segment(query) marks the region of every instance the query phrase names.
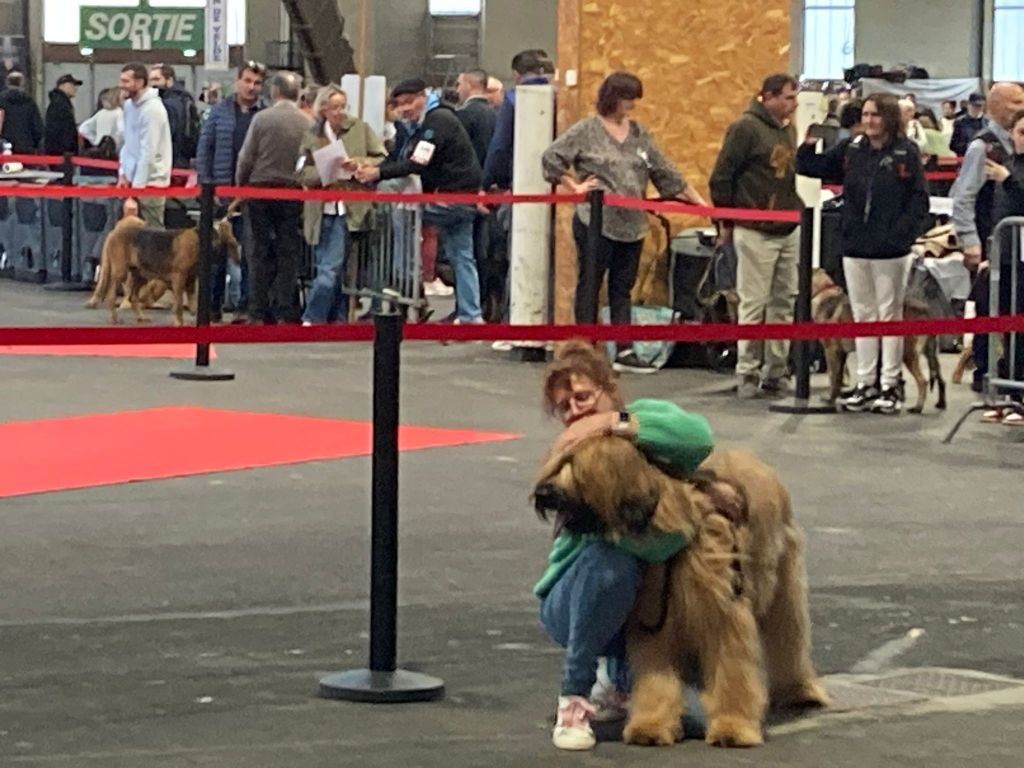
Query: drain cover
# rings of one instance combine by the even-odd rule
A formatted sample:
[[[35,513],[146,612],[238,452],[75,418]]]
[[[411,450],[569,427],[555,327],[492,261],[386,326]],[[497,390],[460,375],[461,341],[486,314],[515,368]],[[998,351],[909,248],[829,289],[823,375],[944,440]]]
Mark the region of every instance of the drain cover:
[[[845,712],[874,707],[891,706],[923,701],[927,699],[924,694],[885,689],[849,681],[825,677],[823,681],[831,697],[831,702],[828,708],[820,711],[821,713],[838,712]]]
[[[867,680],[858,680],[859,685],[895,691],[921,694],[927,697],[950,697],[974,695],[1017,687],[1021,685],[1018,681],[977,676],[969,672],[961,672],[953,670],[923,669]]]

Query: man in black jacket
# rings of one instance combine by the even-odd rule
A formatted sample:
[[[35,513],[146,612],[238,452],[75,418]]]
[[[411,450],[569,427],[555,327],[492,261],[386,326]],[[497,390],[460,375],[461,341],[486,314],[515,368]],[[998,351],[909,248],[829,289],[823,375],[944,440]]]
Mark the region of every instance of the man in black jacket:
[[[6,89],[0,97],[0,108],[3,112],[2,138],[10,143],[15,154],[37,154],[44,133],[43,121],[39,108],[30,95],[24,91],[24,74],[13,70],[6,78]]]
[[[489,76],[482,68],[461,73],[456,85],[460,98],[461,106],[456,113],[466,129],[482,169],[495,129],[498,114],[490,105],[487,92]],[[496,212],[489,215],[479,213],[475,216],[473,235],[475,260],[479,278],[482,306],[488,303],[484,300],[488,283],[504,282],[506,276],[490,268],[489,245],[492,240],[490,221],[496,216]]]
[[[67,152],[76,153],[78,148],[78,137],[77,124],[72,100],[83,83],[71,74],[65,74],[58,79],[55,88],[50,93],[50,101],[45,118],[45,149],[47,154],[61,155]]]
[[[955,119],[953,126],[953,134],[950,141],[950,148],[957,156],[961,157],[965,155],[970,144],[977,134],[988,126],[988,121],[985,115],[986,107],[986,97],[980,93],[974,93],[969,97],[967,113]]]
[[[481,167],[468,134],[456,114],[448,105],[440,104],[427,111],[426,83],[419,78],[399,82],[391,93],[402,119],[413,124],[414,128],[401,158],[377,166],[365,165],[355,168],[357,180],[365,183],[414,175],[419,175],[424,192],[477,193],[481,182]],[[441,246],[455,272],[457,323],[482,323],[478,275],[473,252],[473,223],[476,213],[475,205],[431,204],[424,207],[423,222],[437,227]]]
[[[194,97],[176,80],[176,73],[172,65],[160,64],[151,69],[149,75],[149,85],[157,89],[168,115],[172,139],[172,165],[176,168],[188,168],[191,162],[196,156],[200,123]]]
[[[456,113],[468,133],[481,166],[485,161],[489,145],[495,129],[497,114],[489,104],[487,92],[488,75],[484,70],[476,69],[460,74],[456,85],[462,105]]]

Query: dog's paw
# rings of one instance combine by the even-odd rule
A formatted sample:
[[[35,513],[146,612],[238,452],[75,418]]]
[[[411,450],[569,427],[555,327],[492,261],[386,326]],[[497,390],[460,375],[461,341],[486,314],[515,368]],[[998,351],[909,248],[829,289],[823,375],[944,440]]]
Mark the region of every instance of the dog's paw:
[[[749,721],[742,718],[730,716],[724,716],[712,719],[709,724],[705,738],[706,743],[713,746],[728,747],[751,747],[763,744],[763,735],[760,723]]]
[[[771,698],[772,706],[779,709],[810,709],[827,707],[830,703],[830,697],[822,684],[816,680],[809,680],[802,684],[793,688],[772,694]]]
[[[644,722],[638,722],[630,721],[626,726],[623,732],[623,743],[644,746],[670,746],[681,740],[683,735],[681,726],[650,721]]]
[[[143,315],[139,315],[136,319],[138,323],[143,324],[152,322],[150,317]]]

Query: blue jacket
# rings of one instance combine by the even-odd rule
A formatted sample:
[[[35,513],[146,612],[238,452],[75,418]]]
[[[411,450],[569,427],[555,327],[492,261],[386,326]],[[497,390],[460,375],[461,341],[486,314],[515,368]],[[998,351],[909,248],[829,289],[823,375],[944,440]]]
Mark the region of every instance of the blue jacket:
[[[232,96],[221,100],[209,110],[209,115],[202,125],[198,143],[196,158],[197,179],[199,183],[210,183],[224,185],[234,185],[237,155],[234,149],[235,111],[235,101]],[[250,109],[254,114],[264,107],[263,102],[258,102]]]
[[[511,189],[512,183],[514,130],[515,122],[515,90],[511,89],[506,94],[498,115],[494,131],[483,167],[482,189],[486,190],[494,186],[503,189]],[[545,76],[532,76],[523,80],[520,84],[526,85],[549,84],[549,79]]]

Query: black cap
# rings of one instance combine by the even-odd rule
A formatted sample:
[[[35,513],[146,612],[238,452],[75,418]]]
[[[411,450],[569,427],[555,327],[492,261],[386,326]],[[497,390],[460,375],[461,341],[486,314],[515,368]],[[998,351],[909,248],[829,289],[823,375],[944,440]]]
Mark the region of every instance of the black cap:
[[[77,86],[83,85],[83,81],[79,80],[71,74],[64,74],[57,80],[56,84],[58,87],[62,85],[67,83],[71,83]]]
[[[391,97],[395,98],[402,95],[413,94],[417,94],[426,91],[427,87],[426,82],[419,78],[409,78],[401,81],[394,86],[391,93]]]
[[[970,104],[977,105],[984,105],[986,102],[986,98],[983,94],[975,92],[971,94],[968,100]]]

